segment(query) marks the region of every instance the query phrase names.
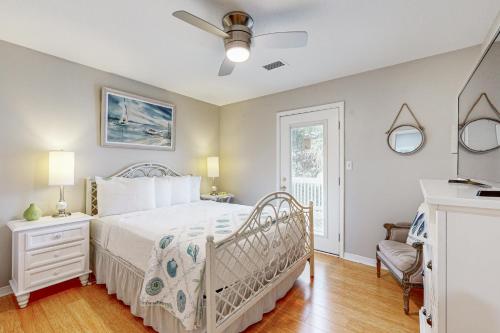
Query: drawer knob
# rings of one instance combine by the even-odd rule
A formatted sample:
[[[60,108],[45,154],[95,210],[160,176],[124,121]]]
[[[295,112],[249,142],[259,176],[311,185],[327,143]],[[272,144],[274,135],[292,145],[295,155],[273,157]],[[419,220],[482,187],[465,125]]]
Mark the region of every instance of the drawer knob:
[[[54,258],[57,258],[61,255],[58,253],[54,253],[53,257],[54,255]]]
[[[53,274],[55,276],[57,276],[59,273],[59,271],[54,271]]]
[[[426,317],[426,321],[429,326],[432,327],[432,315],[430,314]]]
[[[429,261],[426,266],[429,270],[432,270],[432,261]]]
[[[426,319],[427,324],[431,327],[432,327],[432,318],[431,314],[427,315],[427,311],[425,308],[422,310],[422,314]]]

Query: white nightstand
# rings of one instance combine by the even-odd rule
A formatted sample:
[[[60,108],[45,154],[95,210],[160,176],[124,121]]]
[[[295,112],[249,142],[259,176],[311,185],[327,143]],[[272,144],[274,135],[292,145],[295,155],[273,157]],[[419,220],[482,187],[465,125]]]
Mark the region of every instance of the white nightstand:
[[[218,202],[222,202],[231,203],[234,197],[234,195],[230,193],[226,193],[222,194],[218,194],[214,195],[210,194],[202,194],[201,197],[202,200],[210,200]]]
[[[12,232],[12,279],[10,283],[20,308],[26,307],[29,300],[30,292],[74,278],[79,277],[82,286],[87,285],[89,274],[89,224],[91,216],[81,213],[74,213],[70,216],[57,218],[49,217],[43,217],[36,221],[29,222],[24,220],[13,221],[6,223]]]

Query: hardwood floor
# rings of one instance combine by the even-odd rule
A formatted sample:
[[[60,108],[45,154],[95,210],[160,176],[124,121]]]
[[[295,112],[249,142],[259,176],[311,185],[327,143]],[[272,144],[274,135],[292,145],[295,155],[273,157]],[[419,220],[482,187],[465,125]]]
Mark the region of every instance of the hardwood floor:
[[[368,332],[372,333],[383,332],[397,333],[418,332],[418,310],[422,303],[422,291],[413,293],[410,305],[410,315],[406,316],[403,311],[402,291],[387,271],[383,271],[381,279],[376,278],[375,268],[354,263],[323,254],[318,253],[316,257],[316,274],[314,282],[310,282],[307,268],[290,292],[279,302],[274,310],[264,316],[263,320],[247,329],[247,333],[266,332]],[[151,328],[143,326],[142,320],[131,315],[128,307],[119,301],[112,295],[108,295],[103,284],[80,287],[78,279],[60,285],[33,293],[27,308],[18,309],[14,296],[10,295],[0,298],[0,333],[13,332],[72,332],[154,332]]]

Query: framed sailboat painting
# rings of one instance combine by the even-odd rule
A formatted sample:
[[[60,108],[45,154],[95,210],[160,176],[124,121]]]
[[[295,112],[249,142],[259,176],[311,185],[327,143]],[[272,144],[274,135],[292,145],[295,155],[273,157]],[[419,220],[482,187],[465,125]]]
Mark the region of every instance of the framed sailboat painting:
[[[101,120],[101,145],[109,147],[134,148],[142,149],[171,150],[175,150],[175,109],[174,105],[164,102],[148,98],[142,97],[108,88],[102,88],[102,95]]]

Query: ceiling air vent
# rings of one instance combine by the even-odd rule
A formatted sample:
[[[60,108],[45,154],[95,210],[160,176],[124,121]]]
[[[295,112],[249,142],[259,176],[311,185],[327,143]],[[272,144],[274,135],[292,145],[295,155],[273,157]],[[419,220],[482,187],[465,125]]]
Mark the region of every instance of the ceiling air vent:
[[[285,63],[279,60],[274,62],[263,66],[266,70],[270,71],[280,67],[285,66]]]

